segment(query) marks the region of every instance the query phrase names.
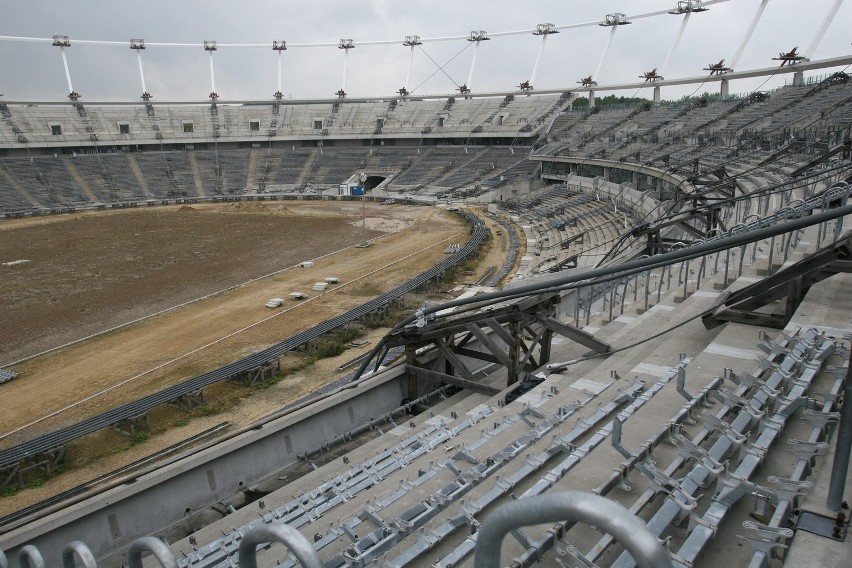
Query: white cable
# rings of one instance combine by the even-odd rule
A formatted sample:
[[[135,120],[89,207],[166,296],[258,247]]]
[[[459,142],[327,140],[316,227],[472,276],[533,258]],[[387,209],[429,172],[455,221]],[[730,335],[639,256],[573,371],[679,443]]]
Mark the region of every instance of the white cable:
[[[71,80],[70,73],[65,52],[65,47],[60,45],[60,51],[65,73],[69,91],[69,93],[73,93],[74,91]]]
[[[611,30],[609,38],[606,46],[595,72],[592,77],[595,81],[599,81],[599,75],[611,46],[613,42],[615,33],[619,26],[615,25],[611,26]]]
[[[279,49],[278,54],[277,79],[277,92],[281,93],[282,83],[282,55],[283,51]]]
[[[141,56],[141,51],[136,49],[137,53],[137,58],[140,75],[143,93],[147,93],[146,85],[144,75]]]
[[[210,67],[211,89],[211,94],[216,93],[215,84],[214,68],[213,57],[213,50],[209,50],[210,62],[209,60]]]
[[[344,56],[343,75],[341,91],[345,92],[346,86],[347,73],[348,63],[348,55],[349,49],[344,49]]]
[[[0,41],[37,42],[53,42],[52,38],[43,38],[0,35]],[[554,26],[559,30],[563,30],[597,26],[604,23],[604,19],[586,22]],[[146,47],[203,47],[203,43],[180,43],[146,42]],[[217,47],[234,48],[269,48],[269,42],[260,44],[254,43],[245,44],[237,43],[220,43]],[[536,31],[535,28],[489,33],[489,37],[498,37],[518,35],[526,35]],[[75,43],[97,45],[115,45],[126,47],[127,41],[85,40],[75,40]],[[288,48],[311,47],[337,47],[339,42],[322,42],[320,43],[296,43],[288,44]],[[467,40],[470,35],[459,35],[457,36],[445,36],[429,38],[421,38],[422,42],[433,42],[463,40]],[[399,43],[398,39],[390,40],[370,40],[357,42],[359,46],[376,45],[390,45]],[[627,20],[635,20],[667,14],[669,10],[663,10],[642,14],[628,15]],[[705,0],[701,5],[706,6],[728,2],[732,0]]]
[[[538,53],[531,74],[529,81],[530,85],[535,86],[536,82],[536,78],[539,66],[540,61],[545,45],[547,38],[549,34],[545,33],[546,34],[542,34],[542,39]]]
[[[687,11],[684,16],[683,20],[675,39],[668,53],[660,70],[659,74],[664,75],[671,57],[677,48],[681,40],[689,19],[692,13],[691,11]]]
[[[413,65],[414,55],[414,50],[415,46],[413,43],[410,47],[410,60],[405,80],[403,86],[403,88],[407,91],[408,86]]]
[[[843,2],[843,0],[835,0],[835,3],[829,11],[819,29],[815,35],[811,43],[803,54],[805,58],[809,60],[817,48]]]
[[[475,41],[474,51],[471,63],[468,79],[466,83],[467,88],[472,90],[472,80],[478,52],[481,41]]]
[[[750,39],[756,27],[769,0],[762,0],[753,18],[740,46],[728,65],[731,69],[735,70],[736,66],[744,51],[748,42]]]

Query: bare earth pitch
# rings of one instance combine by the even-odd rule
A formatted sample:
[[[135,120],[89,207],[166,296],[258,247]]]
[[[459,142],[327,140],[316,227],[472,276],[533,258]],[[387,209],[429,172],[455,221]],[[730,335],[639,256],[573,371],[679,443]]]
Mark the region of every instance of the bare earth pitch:
[[[269,207],[269,214],[245,213],[195,205],[191,207],[124,210],[111,214],[63,216],[47,220],[0,225],[0,262],[28,261],[1,269],[0,302],[3,306],[4,338],[0,345],[0,365],[48,348],[178,304],[214,292],[295,263],[339,249],[360,236],[351,219],[340,215],[326,218],[290,215]]]
[[[468,228],[457,218],[433,207],[367,205],[366,237],[375,239],[369,248],[351,248],[362,239],[361,205],[329,202],[281,202],[264,204],[192,205],[192,210],[175,208],[29,220],[0,224],[0,262],[23,258],[31,262],[1,267],[7,276],[14,267],[27,267],[35,277],[28,281],[20,275],[0,281],[0,302],[17,311],[16,299],[31,307],[23,310],[21,332],[44,337],[42,349],[284,269],[275,274],[14,366],[22,376],[2,386],[3,399],[16,401],[0,417],[0,436],[71,405],[67,410],[0,439],[2,448],[140,397],[263,348],[386,291],[443,260],[446,245],[467,241]],[[261,391],[231,384],[214,385],[208,389],[211,413],[187,413],[168,407],[153,409],[151,438],[141,445],[107,429],[70,444],[66,460],[69,471],[0,501],[0,517],[227,421],[234,427],[249,424],[335,379],[335,366],[372,346],[385,332],[377,329],[367,334],[371,344],[316,363]],[[287,301],[279,310],[269,310],[263,306],[270,297],[285,297],[292,290],[308,292],[308,301]],[[340,278],[340,287],[323,295],[311,291],[311,284],[329,276]],[[64,309],[36,309],[40,294],[46,294],[51,306]],[[312,268],[285,268],[323,255]],[[14,357],[5,344],[10,328],[3,329],[3,361]],[[33,352],[22,339],[16,353]]]
[[[57,218],[31,227],[4,226],[0,258],[31,261],[3,268],[0,301],[6,307],[3,346],[5,361],[30,350],[28,340],[46,348],[240,283],[361,242],[360,208],[334,203],[286,204],[249,206],[193,206],[194,210],[178,209]],[[17,403],[0,417],[0,435],[117,384],[127,382],[114,390],[0,441],[3,447],[139,397],[262,348],[354,306],[398,284],[441,259],[443,245],[418,254],[431,245],[455,235],[465,239],[463,223],[432,208],[371,206],[367,210],[367,239],[393,230],[405,227],[402,231],[383,237],[368,249],[350,249],[318,260],[314,269],[294,268],[15,366],[21,377],[3,386],[3,396]],[[309,301],[288,303],[275,313],[263,306],[270,297],[285,297],[293,290],[309,292]],[[341,278],[342,289],[319,297],[310,286],[328,275]],[[277,313],[279,317],[242,330]],[[364,279],[365,275],[381,267],[381,271]]]

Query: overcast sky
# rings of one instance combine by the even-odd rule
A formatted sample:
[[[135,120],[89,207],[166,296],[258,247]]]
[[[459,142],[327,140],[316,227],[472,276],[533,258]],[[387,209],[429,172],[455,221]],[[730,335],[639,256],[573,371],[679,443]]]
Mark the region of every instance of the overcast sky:
[[[530,29],[540,23],[569,24],[599,20],[609,13],[641,14],[675,7],[677,0],[241,0],[169,0],[9,1],[3,1],[0,35],[38,37],[68,34],[73,45],[66,51],[73,85],[84,101],[137,100],[142,91],[134,52],[127,46],[96,46],[74,43],[75,39],[123,41],[141,37],[147,42],[200,43],[204,41],[266,44],[265,48],[220,48],[214,55],[216,89],[223,99],[269,99],[277,86],[277,56],[270,47],[273,40],[286,40],[288,44],[336,42],[342,38],[353,38],[356,48],[349,51],[346,91],[353,97],[391,94],[403,86],[410,59],[410,49],[401,45],[406,34],[424,37],[467,36],[472,29],[496,32]],[[697,76],[708,63],[733,57],[761,0],[731,0],[691,16],[679,46],[664,72],[667,78]],[[770,0],[737,69],[742,70],[774,65],[770,58],[797,45],[801,53],[807,49],[835,0]],[[601,73],[595,78],[600,84],[638,81],[638,75],[655,67],[661,68],[682,24],[683,16],[667,15],[642,19],[618,28]],[[0,41],[0,90],[6,100],[64,100],[68,92],[59,50],[49,44]],[[142,53],[147,88],[157,100],[205,100],[210,91],[209,57],[201,47],[149,48]],[[593,74],[610,36],[609,29],[595,26],[565,31],[548,37],[534,86],[539,89],[571,88],[579,78]],[[530,78],[542,38],[526,34],[496,38],[481,44],[472,83],[474,92],[507,91]],[[283,93],[292,98],[329,98],[343,85],[343,51],[333,47],[289,48],[283,55]],[[470,41],[427,42],[416,49],[408,90],[420,95],[449,93],[467,80],[474,49]],[[850,55],[852,2],[844,2],[811,59]],[[734,82],[730,92],[776,88],[790,76]],[[662,98],[675,98],[696,92],[695,86],[665,88]],[[400,40],[394,45],[358,46],[359,41]],[[650,97],[648,90],[617,93]],[[697,90],[717,90],[716,83]],[[445,68],[440,72],[430,58]]]

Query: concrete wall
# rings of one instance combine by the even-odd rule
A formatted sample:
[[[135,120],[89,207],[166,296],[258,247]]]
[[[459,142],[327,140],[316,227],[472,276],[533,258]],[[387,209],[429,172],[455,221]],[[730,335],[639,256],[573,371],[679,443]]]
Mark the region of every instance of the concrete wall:
[[[544,193],[552,187],[544,181],[539,179],[534,179],[530,180],[520,180],[503,184],[494,190],[493,201],[497,202],[530,197],[534,197]]]
[[[49,565],[58,564],[63,546],[76,539],[86,542],[98,559],[116,553],[141,536],[156,534],[181,519],[188,513],[212,505],[298,461],[299,454],[315,449],[374,418],[378,418],[398,407],[405,395],[401,381],[402,367],[384,370],[354,389],[347,389],[319,402],[235,436],[226,441],[146,474],[128,480],[123,484],[2,535],[0,546],[13,559],[22,545],[36,544]]]
[[[313,451],[374,419],[379,419],[398,407],[408,394],[408,382],[403,374],[404,364],[379,371],[374,377],[285,415],[236,433],[226,440],[194,453],[189,453],[167,465],[124,480],[120,484],[0,536],[0,547],[13,559],[23,545],[32,544],[38,547],[48,564],[58,564],[64,545],[75,540],[83,540],[99,559],[118,554],[139,537],[159,534],[182,520],[189,514],[209,507],[266,479],[272,474],[299,462],[299,454]],[[474,371],[489,366],[482,361],[462,356],[465,363]],[[566,302],[558,308],[560,313],[573,313],[573,293],[569,292]],[[438,359],[438,353],[432,349],[420,357],[427,367]],[[427,393],[433,385],[421,381],[418,385],[418,396]],[[465,346],[469,349],[486,352],[475,339]]]

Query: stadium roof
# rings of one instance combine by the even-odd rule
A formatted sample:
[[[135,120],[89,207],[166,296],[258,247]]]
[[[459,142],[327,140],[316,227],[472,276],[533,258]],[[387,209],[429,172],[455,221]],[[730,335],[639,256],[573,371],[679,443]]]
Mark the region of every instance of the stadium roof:
[[[570,11],[554,0],[525,4],[471,0],[461,4],[445,1],[394,3],[360,0],[337,4],[331,13],[324,4],[255,2],[238,9],[231,3],[190,1],[177,4],[154,0],[145,4],[103,3],[70,6],[60,2],[14,5],[5,10],[1,36],[42,39],[36,42],[0,41],[0,77],[4,78],[2,89],[8,99],[67,100],[62,63],[50,40],[57,34],[68,35],[71,45],[66,49],[69,71],[84,100],[139,100],[139,74],[135,55],[129,48],[130,38],[144,38],[146,49],[142,57],[149,91],[161,100],[200,100],[209,96],[211,79],[203,43],[216,41],[215,64],[216,89],[225,100],[267,99],[276,88],[276,56],[271,42],[284,40],[282,93],[285,98],[327,98],[340,88],[345,56],[337,49],[340,38],[351,38],[356,49],[347,50],[346,93],[357,98],[397,92],[411,67],[408,90],[418,95],[451,93],[471,77],[477,92],[504,92],[536,75],[535,89],[563,89],[600,68],[598,83],[634,83],[636,75],[654,67],[673,78],[694,76],[711,61],[733,59],[758,11],[761,17],[735,68],[741,70],[766,67],[777,53],[799,45],[799,51],[815,59],[846,56],[851,50],[839,22],[850,19],[852,7],[836,0],[806,11],[790,0],[767,3],[744,0],[712,0],[701,4],[710,10],[689,16],[668,14],[678,3],[672,0],[649,0],[640,4],[612,1],[572,6]],[[623,12],[634,25],[619,26],[607,51],[612,32],[598,26],[606,16]],[[486,30],[490,39],[478,51],[475,73],[470,73],[476,42],[465,41],[472,30]],[[532,34],[542,22],[553,22],[558,33],[549,38]],[[695,90],[692,86],[667,90],[666,97],[675,98]],[[417,33],[422,45],[404,47],[404,38]],[[768,89],[784,83],[784,78],[773,78],[763,86]],[[763,82],[757,79],[736,89],[752,90]],[[835,23],[824,27],[829,14]]]

